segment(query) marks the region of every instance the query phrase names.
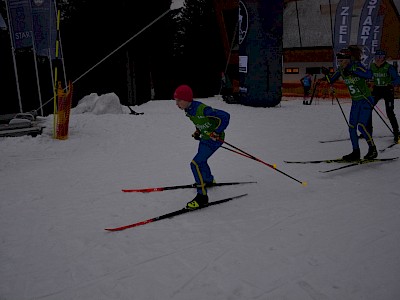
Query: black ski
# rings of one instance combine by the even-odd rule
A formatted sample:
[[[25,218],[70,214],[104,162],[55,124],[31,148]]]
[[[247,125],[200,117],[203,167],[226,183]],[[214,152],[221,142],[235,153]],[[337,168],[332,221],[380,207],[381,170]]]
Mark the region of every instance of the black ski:
[[[400,143],[393,142],[393,143],[386,147],[378,151],[382,153],[383,152],[395,146],[396,145],[400,144]]]
[[[338,159],[334,159],[318,160],[300,161],[284,161],[285,163],[302,164],[310,164],[327,163],[345,163],[349,161],[344,160],[341,158],[336,158]]]
[[[146,188],[134,189],[122,189],[123,192],[139,192],[143,193],[158,192],[169,190],[183,189],[196,188],[197,188],[197,184],[188,184],[186,185],[165,186],[163,187]],[[250,181],[248,182],[229,182],[215,183],[210,187],[219,186],[236,185],[243,184],[258,183],[254,181]]]
[[[336,139],[328,140],[318,141],[321,143],[326,143],[337,142],[344,141],[348,141],[351,139],[349,138],[340,138]]]
[[[394,158],[370,159],[363,159],[350,163],[346,165],[335,168],[328,170],[324,171],[320,171],[318,172],[324,173],[328,173],[330,172],[339,170],[355,166],[365,164],[377,162],[385,162],[397,160],[400,157],[392,157]]]
[[[249,194],[244,194],[236,196],[227,198],[211,202],[206,206],[191,210],[185,208],[175,211],[156,217],[146,220],[131,224],[113,228],[107,228],[104,230],[111,231],[121,231],[126,229],[140,226],[158,221],[169,218],[173,218],[173,217],[191,212],[206,208],[211,206],[227,202],[236,199],[237,199],[245,196]]]
[[[328,143],[335,142],[346,141],[350,141],[350,138],[348,137],[346,138],[341,138],[329,140],[319,141],[321,143]],[[379,135],[377,136],[373,136],[374,140],[376,138],[381,138],[390,137],[393,135]],[[359,138],[360,140],[360,137]]]

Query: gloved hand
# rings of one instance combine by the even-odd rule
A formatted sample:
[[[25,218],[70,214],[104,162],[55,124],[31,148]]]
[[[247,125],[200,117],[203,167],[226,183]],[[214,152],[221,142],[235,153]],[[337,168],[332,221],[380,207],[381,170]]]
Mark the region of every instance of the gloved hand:
[[[214,132],[213,131],[210,135],[210,138],[214,141],[216,141],[220,139],[220,135],[218,133]]]
[[[196,130],[192,135],[192,137],[196,140],[200,140],[200,135],[201,135],[199,130]]]
[[[321,70],[322,74],[326,76],[327,75],[330,73],[328,68],[324,67],[321,67]]]

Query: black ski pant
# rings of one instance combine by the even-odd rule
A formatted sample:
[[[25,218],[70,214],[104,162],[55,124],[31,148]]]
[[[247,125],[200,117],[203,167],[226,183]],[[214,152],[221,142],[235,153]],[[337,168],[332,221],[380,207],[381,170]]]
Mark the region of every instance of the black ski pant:
[[[374,96],[375,104],[373,105],[376,105],[380,99],[384,99],[385,103],[386,113],[392,127],[394,133],[398,133],[399,131],[399,127],[394,110],[394,90],[392,86],[374,86],[372,93],[373,98]],[[373,128],[372,121],[372,117],[371,117],[367,125],[368,132],[369,131],[372,135]]]

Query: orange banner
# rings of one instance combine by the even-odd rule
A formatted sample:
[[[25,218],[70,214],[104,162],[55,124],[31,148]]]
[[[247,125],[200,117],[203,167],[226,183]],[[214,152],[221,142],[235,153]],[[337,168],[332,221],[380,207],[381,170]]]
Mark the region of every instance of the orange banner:
[[[57,95],[58,99],[58,111],[57,115],[56,134],[56,139],[65,140],[68,138],[69,120],[70,113],[72,100],[72,85],[70,81],[67,92],[64,92],[61,86],[61,82],[59,82],[58,85]]]

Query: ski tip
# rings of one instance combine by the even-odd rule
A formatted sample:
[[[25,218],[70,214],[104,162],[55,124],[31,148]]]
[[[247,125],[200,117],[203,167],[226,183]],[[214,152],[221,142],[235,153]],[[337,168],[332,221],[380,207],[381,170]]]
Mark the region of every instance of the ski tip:
[[[307,185],[309,184],[305,181],[304,180],[301,184],[305,187],[309,186]]]
[[[244,193],[246,194],[242,194],[231,198],[239,198],[243,197],[248,196],[248,193]]]
[[[157,192],[164,191],[165,188],[161,187],[157,187],[159,188],[152,188],[136,189],[122,189],[122,192],[128,193],[131,192],[142,193],[146,193]]]

